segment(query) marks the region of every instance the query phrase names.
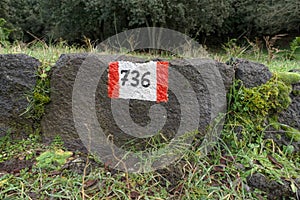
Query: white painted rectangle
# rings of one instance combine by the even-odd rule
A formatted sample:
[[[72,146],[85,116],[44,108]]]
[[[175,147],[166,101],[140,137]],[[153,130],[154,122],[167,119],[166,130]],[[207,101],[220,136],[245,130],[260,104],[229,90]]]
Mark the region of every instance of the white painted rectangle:
[[[156,67],[156,62],[151,61],[146,63],[135,63],[124,61],[119,61],[119,98],[130,99],[146,100],[151,101],[156,101],[157,97],[156,96],[157,92],[156,91],[157,80]]]
[[[108,96],[111,98],[136,99],[138,100],[155,101],[158,103],[168,101],[168,72],[169,62],[161,61],[156,62],[152,61],[145,63],[134,63],[127,61],[117,61],[109,63],[108,84]]]

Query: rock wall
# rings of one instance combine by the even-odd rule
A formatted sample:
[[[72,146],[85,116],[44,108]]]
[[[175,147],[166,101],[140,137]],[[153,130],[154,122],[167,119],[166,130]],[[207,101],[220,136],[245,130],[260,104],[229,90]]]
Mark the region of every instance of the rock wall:
[[[115,142],[121,144],[132,138],[124,133],[113,119],[113,114],[111,108],[112,100],[107,97],[107,67],[109,62],[119,60],[143,63],[147,61],[141,58],[112,55],[104,55],[94,58],[86,54],[67,54],[60,57],[55,66],[53,66],[50,74],[51,84],[51,102],[46,107],[44,116],[41,121],[41,127],[43,138],[46,143],[50,142],[56,135],[60,135],[68,148],[79,150],[86,150],[76,131],[74,123],[72,107],[72,96],[74,83],[80,68],[88,59],[96,66],[94,74],[96,78],[101,70],[105,73],[101,74],[100,83],[97,85],[95,98],[96,106],[96,115],[101,127],[106,130],[107,135],[113,134]],[[216,116],[212,108],[216,107],[220,108],[226,106],[226,99],[222,99],[214,102],[210,100],[214,98],[224,97],[229,91],[234,79],[240,79],[246,87],[254,87],[265,83],[270,79],[272,75],[268,68],[261,64],[239,59],[232,61],[228,65],[210,60],[196,59],[192,60],[170,60],[170,67],[174,68],[183,76],[196,92],[196,97],[200,107],[200,120],[198,126],[200,133],[204,134],[208,126]],[[17,55],[0,55],[0,137],[10,131],[15,135],[25,136],[27,132],[32,131],[34,122],[21,114],[25,111],[29,104],[26,94],[29,94],[34,89],[37,78],[36,72],[41,63],[36,59],[26,55],[21,54]],[[151,117],[158,118],[158,123],[163,120],[160,109],[149,112],[150,107],[156,102],[143,102],[135,100],[130,100],[127,106],[130,112],[130,116],[135,124],[141,127],[147,127],[151,121]],[[173,133],[177,131],[179,127],[180,121],[178,117],[181,112],[178,99],[180,95],[169,90],[169,102],[161,104],[166,111],[162,112],[169,118],[162,130],[167,137],[171,138]],[[288,109],[280,114],[278,121],[283,124],[287,124],[296,129],[300,130],[300,114],[299,83],[292,83],[293,91],[290,96],[292,101]],[[285,145],[289,143],[289,139],[284,136],[284,130],[277,130],[282,136],[283,139],[272,138],[279,144]],[[221,87],[222,84],[222,88],[215,93],[209,89]],[[299,142],[294,142],[295,149],[299,150]],[[88,76],[86,81],[93,81]],[[179,83],[179,88],[186,83]],[[217,71],[210,71],[207,69],[217,69]],[[273,137],[267,134],[266,137]],[[206,77],[210,77],[208,81]]]
[[[25,115],[22,115],[28,106],[28,102],[27,98],[32,92],[35,86],[37,78],[36,76],[37,69],[41,64],[38,60],[29,56],[22,54],[15,55],[11,54],[6,55],[0,55],[0,136],[4,136],[7,132],[11,132],[13,136],[18,137],[23,137],[32,132],[34,127],[33,126],[33,121],[25,117]]]
[[[46,142],[51,141],[56,134],[59,134],[63,139],[65,143],[69,148],[82,150],[83,145],[76,131],[72,111],[72,95],[74,84],[79,68],[84,65],[87,59],[93,59],[88,62],[95,62],[100,64],[94,70],[97,72],[107,68],[109,62],[117,60],[136,62],[142,63],[146,61],[142,58],[119,56],[102,56],[95,58],[90,57],[86,54],[70,54],[66,55],[62,55],[56,64],[53,68],[51,76],[51,97],[52,101],[46,108],[46,112],[41,124],[42,124],[43,135]],[[213,95],[223,96],[222,101],[217,102],[219,107],[226,107],[226,91],[228,91],[232,82],[234,73],[233,69],[227,65],[209,60],[197,59],[199,60],[174,60],[170,61],[170,66],[178,71],[186,77],[193,87],[196,92],[200,107],[200,113],[199,130],[204,133],[211,120],[211,106],[209,101],[210,95],[204,79],[194,68],[195,67],[203,73],[208,73],[206,69],[211,69],[214,67],[220,71],[219,76],[225,89],[218,94]],[[111,107],[112,101],[107,95],[107,71],[105,70],[98,85],[96,93],[96,105],[97,115],[101,128],[105,131],[107,136],[110,134],[114,136],[114,142],[121,145],[133,138],[120,129],[114,120],[112,109]],[[128,106],[131,116],[126,116],[134,120],[129,123],[134,123],[141,127],[149,126],[150,121],[154,119],[160,120],[162,114],[160,110],[152,112],[151,120],[149,117],[149,109],[156,103],[136,100],[130,100]],[[171,138],[173,133],[177,131],[181,120],[179,117],[181,110],[178,104],[178,100],[174,91],[170,90],[169,97],[169,102],[162,104],[166,111],[167,120],[161,131],[166,135]],[[116,112],[123,112],[121,108]],[[213,78],[218,75],[212,75]],[[140,144],[143,141],[139,140]]]

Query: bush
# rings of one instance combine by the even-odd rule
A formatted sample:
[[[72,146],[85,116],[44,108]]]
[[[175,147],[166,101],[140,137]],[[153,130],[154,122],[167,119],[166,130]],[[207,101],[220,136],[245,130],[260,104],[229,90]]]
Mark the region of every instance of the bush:
[[[2,45],[8,41],[9,36],[11,32],[11,30],[7,28],[5,28],[6,20],[2,18],[0,18],[0,46],[2,43]]]
[[[32,35],[41,38],[47,37],[56,40],[61,38],[71,42],[81,42],[84,36],[93,40],[103,40],[110,36],[125,30],[138,27],[155,26],[170,28],[187,34],[192,37],[212,35],[216,36],[221,35],[232,34],[236,37],[242,34],[246,34],[254,36],[265,35],[274,35],[281,32],[294,31],[299,31],[300,17],[299,3],[292,0],[287,0],[283,1],[279,0],[268,1],[234,0],[223,1],[215,0],[192,0],[188,1],[180,0],[100,0],[66,0],[62,1],[54,0],[2,0],[0,4],[0,18],[6,19],[11,28],[16,31],[11,35],[12,39],[22,39],[26,41],[33,39]]]
[[[239,34],[246,33],[249,35],[259,36],[260,35],[274,35],[278,34],[282,32],[292,32],[299,31],[300,26],[300,10],[299,8],[300,4],[298,1],[290,0],[284,0],[286,1],[278,0],[267,1],[237,0],[231,0],[232,10],[229,17],[221,30],[222,33],[235,33]]]
[[[0,18],[7,19],[8,17],[8,11],[9,9],[8,4],[8,0],[1,0],[0,3]]]
[[[296,55],[296,52],[299,48],[300,50],[300,37],[295,37],[294,39],[290,44],[290,51],[289,58],[292,59],[297,59],[295,53]]]
[[[75,1],[74,0],[58,1],[53,1],[41,0],[41,10],[42,10],[41,14],[43,19],[47,19],[47,33],[48,37],[55,39],[63,38],[69,41],[74,41],[78,39],[82,39],[82,36],[86,34],[83,33],[87,33],[86,36],[92,35],[95,25],[90,22],[96,23],[97,19],[95,18],[93,19],[85,9],[85,4],[83,0],[79,0]]]
[[[84,36],[94,39],[104,39],[112,35],[127,29],[139,27],[154,26],[166,27],[186,33],[190,34],[193,36],[200,33],[210,34],[216,32],[217,29],[221,27],[224,21],[229,15],[230,7],[229,3],[220,4],[218,0],[207,0],[203,1],[195,0],[188,1],[178,0],[173,1],[169,0],[148,0],[144,1],[134,0],[102,0],[104,1],[92,0],[87,1],[79,0],[67,0],[62,2],[54,1],[50,1],[42,0],[42,8],[45,18],[52,20],[52,33],[55,39],[61,37],[67,40],[76,40],[80,39]],[[48,13],[53,13],[50,17]],[[45,11],[50,9],[50,11]]]
[[[14,30],[10,36],[12,40],[22,40],[26,42],[30,41],[36,37],[42,37],[45,25],[45,24],[40,15],[40,9],[39,0],[5,0],[0,3],[0,8],[4,10],[0,13],[0,17],[5,18],[8,23],[8,27]]]

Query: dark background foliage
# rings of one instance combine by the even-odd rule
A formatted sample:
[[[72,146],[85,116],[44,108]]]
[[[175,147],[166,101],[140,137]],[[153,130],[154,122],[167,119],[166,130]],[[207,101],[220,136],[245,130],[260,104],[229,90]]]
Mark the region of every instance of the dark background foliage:
[[[94,41],[101,41],[112,35],[125,30],[138,27],[153,26],[158,26],[173,29],[190,35],[190,36],[201,40],[215,37],[222,38],[246,36],[249,37],[268,35],[273,35],[281,33],[294,33],[299,34],[300,24],[300,1],[290,0],[225,0],[154,0],[62,0],[1,0],[0,5],[0,18],[4,18],[8,22],[6,27],[14,30],[10,36],[11,40],[21,40],[28,42],[37,38],[49,41],[66,40],[70,42],[82,42],[84,36]]]

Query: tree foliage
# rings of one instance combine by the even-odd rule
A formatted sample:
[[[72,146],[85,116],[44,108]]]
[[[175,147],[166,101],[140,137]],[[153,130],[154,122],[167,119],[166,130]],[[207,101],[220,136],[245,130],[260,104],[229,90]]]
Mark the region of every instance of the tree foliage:
[[[81,41],[85,36],[93,40],[102,40],[112,35],[125,30],[138,27],[155,26],[170,28],[188,34],[193,37],[200,35],[249,34],[257,36],[262,35],[276,34],[281,32],[294,31],[299,31],[300,17],[300,2],[291,0],[271,0],[265,1],[253,0],[191,0],[187,1],[181,0],[100,0],[66,0],[62,1],[56,0],[2,0],[0,3],[0,18],[4,18],[14,30],[13,39],[18,39],[29,40],[34,35],[39,38],[56,40],[60,38],[70,41]]]
[[[33,39],[33,34],[37,37],[41,37],[44,32],[44,28],[46,25],[40,15],[40,9],[39,0],[3,0],[0,5],[0,9],[4,8],[0,12],[0,18],[4,18],[8,22],[7,26],[13,30],[11,37],[14,40],[20,40],[29,41]]]
[[[233,9],[229,17],[224,25],[223,33],[231,33],[235,31],[239,33],[247,33],[250,35],[273,35],[278,34],[283,32],[296,31],[300,32],[300,2],[292,0],[269,0],[265,1],[255,0],[232,0],[232,5],[231,3]]]

